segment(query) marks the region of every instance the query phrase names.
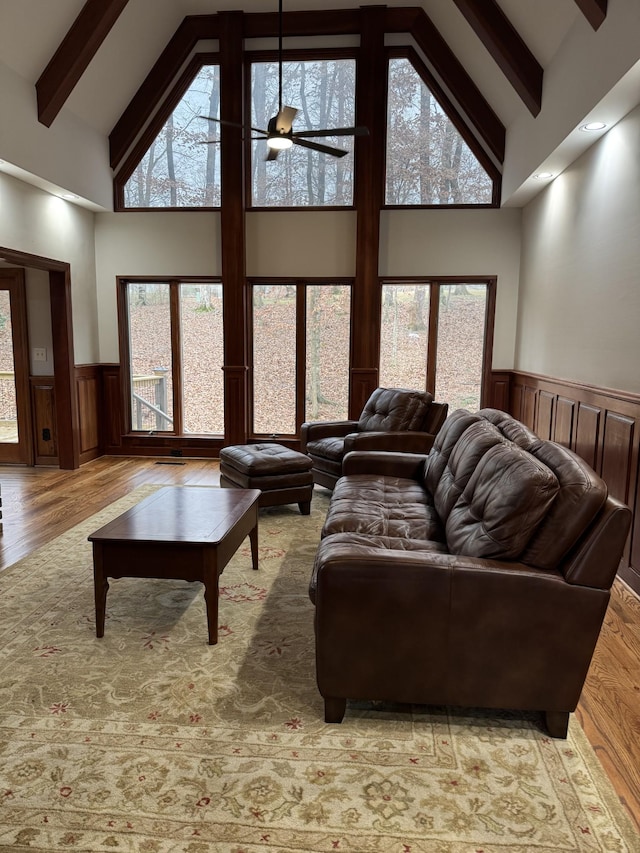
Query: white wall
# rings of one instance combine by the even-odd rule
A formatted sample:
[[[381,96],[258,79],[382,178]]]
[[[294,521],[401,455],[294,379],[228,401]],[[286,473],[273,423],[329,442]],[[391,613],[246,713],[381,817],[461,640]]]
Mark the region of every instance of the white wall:
[[[49,129],[38,121],[35,87],[32,82],[23,78],[0,61],[0,90],[2,94],[3,119],[0,123],[0,157],[16,166],[107,209],[112,208],[112,189],[106,136],[91,128],[67,110],[62,110]],[[34,21],[32,26],[37,27],[38,23]]]
[[[220,215],[216,212],[141,212],[95,214],[96,268],[100,363],[119,362],[116,276],[221,276]]]
[[[27,306],[30,370],[31,374],[37,376],[54,376],[53,348],[50,303],[49,273],[45,271],[27,268],[25,272],[25,285]],[[46,360],[34,360],[34,351],[37,348],[45,351]]]
[[[520,254],[521,211],[517,209],[501,210],[401,210],[383,212],[381,222],[380,276],[497,276],[497,291],[493,364],[493,369],[511,369],[514,364],[515,335],[517,315]]]
[[[70,264],[74,346],[75,364],[93,363],[98,360],[95,280],[94,214],[85,209],[31,186],[0,172],[0,246],[14,250],[65,262]]]
[[[354,211],[334,211],[307,211],[302,214],[292,211],[268,212],[253,211],[248,213],[246,219],[247,258],[246,271],[248,276],[283,276],[352,277],[355,273],[356,215]]]
[[[640,108],[635,109],[523,210],[523,250],[516,360],[516,369],[634,393],[640,393],[640,181]]]

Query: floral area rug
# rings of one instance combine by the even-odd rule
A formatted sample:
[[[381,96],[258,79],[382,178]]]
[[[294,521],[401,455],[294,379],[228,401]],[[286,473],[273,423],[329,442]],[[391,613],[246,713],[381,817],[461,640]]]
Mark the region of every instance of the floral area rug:
[[[349,704],[342,725],[323,724],[323,704],[315,683],[313,611],[306,589],[328,501],[326,492],[316,490],[310,516],[300,516],[296,505],[260,510],[260,571],[252,571],[248,539],[221,575],[219,644],[208,646],[202,585],[184,582],[125,579],[110,581],[104,639],[95,638],[92,556],[88,535],[151,492],[144,486],[0,574],[0,851],[127,851],[131,853],[285,853],[327,851],[380,853],[544,853],[548,851],[638,851],[640,843],[577,723],[572,720],[568,741],[549,739],[534,715]]]

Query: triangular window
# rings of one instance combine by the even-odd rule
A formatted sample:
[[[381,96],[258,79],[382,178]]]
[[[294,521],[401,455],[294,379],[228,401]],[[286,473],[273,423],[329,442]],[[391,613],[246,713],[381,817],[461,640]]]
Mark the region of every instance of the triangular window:
[[[387,205],[428,206],[477,205],[494,206],[494,180],[487,172],[412,63],[407,57],[389,59],[385,201]]]
[[[219,117],[219,65],[203,65],[198,72],[127,181],[124,186],[124,208],[196,208],[220,206],[220,148],[216,140],[220,140],[218,124],[202,121],[200,115]]]

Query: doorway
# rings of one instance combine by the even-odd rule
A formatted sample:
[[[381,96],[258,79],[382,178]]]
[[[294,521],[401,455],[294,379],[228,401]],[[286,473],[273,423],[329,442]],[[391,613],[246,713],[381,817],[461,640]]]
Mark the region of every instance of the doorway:
[[[58,454],[58,464],[61,469],[74,469],[80,466],[80,433],[74,359],[72,323],[70,267],[68,263],[7,248],[0,246],[0,255],[7,264],[46,271],[48,275],[51,318],[54,379],[55,419],[55,431]],[[26,380],[18,398],[28,407],[18,414],[19,427],[23,428],[30,455],[16,461],[33,465],[35,460],[30,410],[29,361],[24,279],[17,300],[22,297],[25,321],[20,341],[16,336],[17,328],[13,328],[14,354],[19,352],[16,370],[17,377],[19,361]]]
[[[18,268],[0,269],[0,463],[19,463],[32,465],[34,461],[30,397],[27,321],[24,270]]]

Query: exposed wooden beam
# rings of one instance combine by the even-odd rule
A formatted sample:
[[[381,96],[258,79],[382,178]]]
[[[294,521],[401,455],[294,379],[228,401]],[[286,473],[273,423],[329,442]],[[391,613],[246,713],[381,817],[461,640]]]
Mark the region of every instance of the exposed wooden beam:
[[[543,70],[537,61],[495,0],[454,0],[455,4],[467,20],[532,114],[536,116],[541,110]]]
[[[588,21],[594,30],[597,30],[604,21],[607,14],[607,10],[608,0],[575,0],[577,5]]]
[[[43,125],[50,126],[127,4],[129,0],[87,0],[81,11],[45,69],[36,83],[38,118]]]

